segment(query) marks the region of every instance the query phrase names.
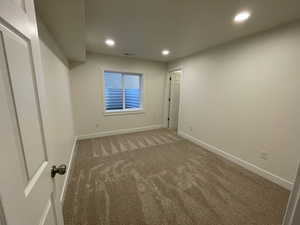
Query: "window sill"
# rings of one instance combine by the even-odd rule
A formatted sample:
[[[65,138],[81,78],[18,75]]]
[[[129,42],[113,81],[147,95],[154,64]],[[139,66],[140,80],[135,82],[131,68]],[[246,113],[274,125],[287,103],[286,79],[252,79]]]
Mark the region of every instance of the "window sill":
[[[108,116],[121,115],[138,114],[142,114],[145,113],[143,109],[135,109],[133,110],[114,110],[106,111],[104,112],[104,116]]]

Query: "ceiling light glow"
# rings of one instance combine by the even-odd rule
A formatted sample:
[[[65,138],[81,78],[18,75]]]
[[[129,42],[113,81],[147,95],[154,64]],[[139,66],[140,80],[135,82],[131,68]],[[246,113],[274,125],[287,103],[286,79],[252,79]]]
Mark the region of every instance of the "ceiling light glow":
[[[166,56],[170,54],[170,51],[166,49],[162,51],[162,55]]]
[[[115,41],[111,39],[106,39],[105,43],[107,43],[105,44],[111,47],[115,45]]]
[[[252,14],[248,11],[243,11],[239,13],[234,17],[234,22],[237,23],[241,23],[249,19],[251,15]]]

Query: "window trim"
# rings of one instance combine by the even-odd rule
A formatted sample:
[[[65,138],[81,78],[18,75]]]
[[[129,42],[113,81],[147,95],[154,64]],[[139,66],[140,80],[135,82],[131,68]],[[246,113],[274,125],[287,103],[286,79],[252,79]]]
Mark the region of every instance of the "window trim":
[[[103,112],[104,116],[120,115],[137,114],[141,114],[145,113],[144,108],[144,74],[139,72],[131,72],[116,70],[109,69],[105,69],[103,70],[102,71],[102,92]],[[141,91],[140,108],[129,109],[111,110],[106,110],[105,91],[105,72],[119,73],[123,74],[136,75],[140,76],[140,85]],[[123,104],[125,104],[125,102],[123,99]],[[124,94],[123,97],[124,98],[125,98]],[[123,83],[123,78],[122,81]]]

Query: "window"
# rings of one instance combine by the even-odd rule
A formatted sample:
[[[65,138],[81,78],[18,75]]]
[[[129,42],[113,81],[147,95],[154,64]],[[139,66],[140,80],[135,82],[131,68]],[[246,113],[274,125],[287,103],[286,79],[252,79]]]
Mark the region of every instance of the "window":
[[[121,111],[133,111],[142,109],[142,74],[136,74],[116,72],[104,71],[104,82],[105,88],[104,92],[105,102],[105,108],[106,112]]]

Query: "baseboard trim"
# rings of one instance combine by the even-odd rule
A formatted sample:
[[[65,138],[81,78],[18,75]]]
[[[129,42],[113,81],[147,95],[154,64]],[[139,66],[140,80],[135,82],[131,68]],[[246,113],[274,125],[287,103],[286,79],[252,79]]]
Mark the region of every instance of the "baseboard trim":
[[[209,144],[181,131],[178,131],[178,135],[202,147],[209,151],[221,156],[243,167],[248,170],[257,174],[272,182],[277,184],[286,189],[291,190],[292,190],[293,184],[293,183],[285,179],[271,173],[255,165],[235,156],[220,149],[214,146]]]
[[[74,157],[75,153],[75,150],[77,145],[78,137],[76,136],[75,135],[72,148],[68,164],[67,169],[67,170],[64,182],[61,193],[60,198],[60,202],[63,203],[65,196],[67,186],[70,178],[73,162]]]
[[[165,127],[162,125],[153,125],[149,126],[141,127],[126,129],[121,129],[109,131],[99,132],[87,134],[81,135],[78,136],[78,140],[81,140],[94,138],[108,136],[120,134],[132,133],[137,132],[150,130],[162,128]]]

